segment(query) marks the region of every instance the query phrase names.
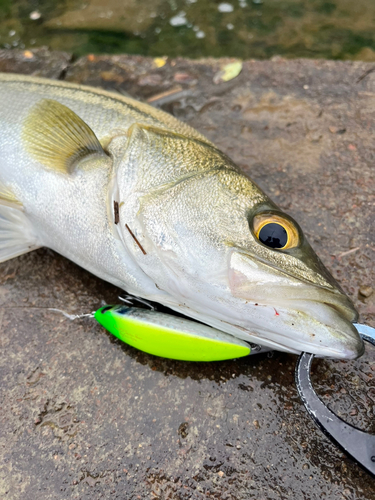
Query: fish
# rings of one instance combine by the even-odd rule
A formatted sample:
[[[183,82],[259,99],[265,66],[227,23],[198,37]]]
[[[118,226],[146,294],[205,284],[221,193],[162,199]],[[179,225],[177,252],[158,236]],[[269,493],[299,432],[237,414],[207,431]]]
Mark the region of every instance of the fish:
[[[0,74],[0,262],[5,261],[40,247],[48,247],[99,277],[138,297],[161,304],[174,311],[238,339],[272,349],[296,354],[308,352],[320,357],[354,359],[364,354],[363,342],[353,324],[359,316],[352,303],[314,252],[297,222],[273,203],[270,198],[215,145],[196,130],[167,113],[125,96],[71,83],[11,74]]]

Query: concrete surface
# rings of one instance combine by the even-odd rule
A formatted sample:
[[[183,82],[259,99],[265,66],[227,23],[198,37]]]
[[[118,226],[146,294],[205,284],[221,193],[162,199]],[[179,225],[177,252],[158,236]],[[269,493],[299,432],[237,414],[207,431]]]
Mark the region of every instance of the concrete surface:
[[[117,302],[120,291],[45,248],[0,265],[0,404],[0,498],[16,500],[79,499],[218,499],[223,500],[268,499],[374,499],[375,481],[341,453],[312,423],[297,395],[293,380],[296,357],[284,354],[260,355],[237,361],[203,364],[175,362],[146,355],[118,342],[90,319],[70,321],[46,308],[60,308],[72,313],[88,312],[100,306],[102,301]],[[298,60],[246,61],[240,76],[226,83],[212,83],[224,60],[169,60],[159,69],[152,59],[122,56],[106,57],[89,56],[72,63],[69,55],[36,50],[32,53],[0,51],[0,70],[44,75],[116,90],[149,101],[194,126],[232,157],[276,202],[300,222],[315,249],[359,308],[362,320],[375,327],[374,215],[375,101],[375,75],[372,64]],[[316,361],[314,367],[314,384],[320,395],[341,416],[364,429],[375,432],[375,351],[369,347],[364,357],[355,362]]]

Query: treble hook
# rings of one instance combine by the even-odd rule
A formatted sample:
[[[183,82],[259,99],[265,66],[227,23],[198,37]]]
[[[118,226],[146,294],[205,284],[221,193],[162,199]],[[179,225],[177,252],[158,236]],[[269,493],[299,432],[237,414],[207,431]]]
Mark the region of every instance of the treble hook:
[[[322,431],[349,456],[352,458],[368,472],[375,476],[375,435],[363,431],[354,426],[350,425],[339,417],[324,404],[320,399],[313,388],[310,376],[311,367],[314,355],[307,353],[302,353],[296,365],[295,379],[298,392],[308,413]],[[354,324],[363,340],[367,341],[375,346],[375,329],[367,325],[359,324]]]

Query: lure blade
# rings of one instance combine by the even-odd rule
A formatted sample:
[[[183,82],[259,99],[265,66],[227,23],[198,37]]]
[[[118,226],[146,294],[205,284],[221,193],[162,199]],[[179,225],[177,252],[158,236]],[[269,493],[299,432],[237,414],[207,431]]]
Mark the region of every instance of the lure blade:
[[[96,311],[94,316],[97,321],[112,334],[124,342],[142,351],[158,356],[172,359],[190,361],[216,361],[237,358],[249,355],[251,350],[248,344],[240,340],[211,327],[182,318],[158,312],[146,310],[134,307],[130,307],[122,306],[106,306]]]

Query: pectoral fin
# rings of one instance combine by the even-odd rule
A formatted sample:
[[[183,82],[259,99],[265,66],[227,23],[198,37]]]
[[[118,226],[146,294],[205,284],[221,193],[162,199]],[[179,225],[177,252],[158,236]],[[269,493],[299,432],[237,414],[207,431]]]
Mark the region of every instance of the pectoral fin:
[[[17,198],[14,194],[12,190],[0,182],[0,205],[4,205],[14,207],[22,207],[22,204]]]
[[[17,199],[10,189],[0,182],[0,263],[33,250],[41,246],[38,241],[33,229],[32,225],[23,211],[22,205]]]
[[[62,173],[72,173],[77,161],[91,155],[106,156],[102,146],[92,130],[79,116],[66,106],[54,100],[43,99],[34,106],[24,122],[23,137],[27,151],[36,159],[45,166]]]

